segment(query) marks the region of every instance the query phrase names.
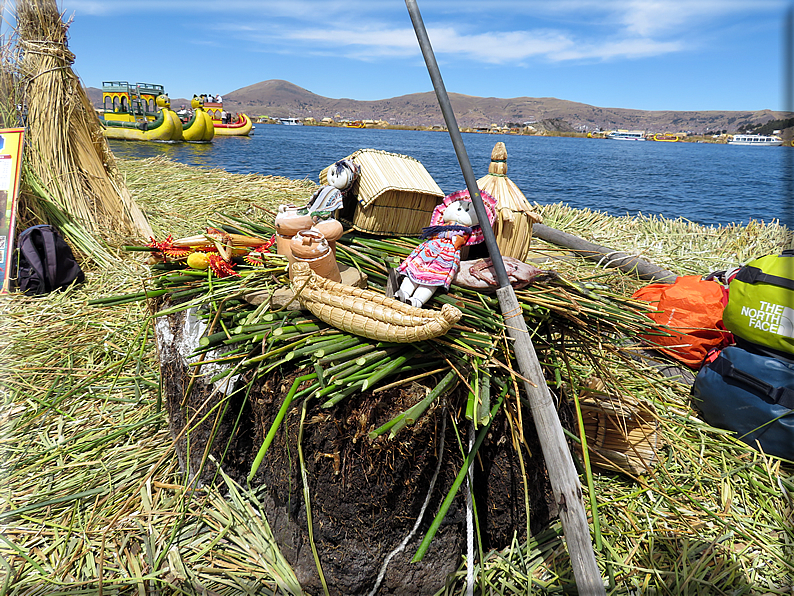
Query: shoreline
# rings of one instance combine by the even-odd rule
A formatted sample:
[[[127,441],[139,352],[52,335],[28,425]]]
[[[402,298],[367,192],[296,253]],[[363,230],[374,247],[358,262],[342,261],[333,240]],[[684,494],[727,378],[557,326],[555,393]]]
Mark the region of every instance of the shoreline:
[[[468,127],[458,127],[461,133],[516,136],[553,137],[588,138],[595,140],[608,140],[603,136],[608,130],[597,133],[587,132],[545,130],[537,131],[527,131],[526,129],[501,127],[474,128]],[[436,126],[415,126],[374,123],[364,123],[360,126],[347,126],[341,122],[327,123],[326,122],[303,122],[298,126],[309,126],[325,128],[364,129],[421,131],[434,132],[448,132],[446,127]],[[651,137],[655,134],[668,134],[647,132],[646,141],[663,143],[676,142],[722,144],[727,144],[732,135],[726,134],[716,136],[708,135],[684,135],[684,133],[671,133],[683,135],[676,141],[657,141]],[[251,119],[256,124],[284,126],[278,119]],[[791,146],[791,142],[787,141],[781,146]]]

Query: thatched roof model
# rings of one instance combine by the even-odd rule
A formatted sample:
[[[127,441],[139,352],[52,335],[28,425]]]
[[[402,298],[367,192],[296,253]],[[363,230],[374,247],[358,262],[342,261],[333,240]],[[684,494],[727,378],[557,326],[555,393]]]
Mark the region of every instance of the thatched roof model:
[[[360,205],[366,207],[376,201],[386,193],[392,191],[423,194],[440,199],[444,197],[444,193],[422,164],[413,157],[374,149],[362,149],[345,158],[352,160],[362,167],[357,189],[357,199]],[[325,184],[328,167],[320,173],[320,182]]]
[[[339,218],[359,231],[385,235],[418,235],[423,227],[427,226],[434,208],[444,196],[443,192],[421,163],[413,157],[372,149],[362,149],[345,158],[353,161],[360,166],[360,176],[351,189]],[[320,184],[326,184],[329,166],[320,173]]]

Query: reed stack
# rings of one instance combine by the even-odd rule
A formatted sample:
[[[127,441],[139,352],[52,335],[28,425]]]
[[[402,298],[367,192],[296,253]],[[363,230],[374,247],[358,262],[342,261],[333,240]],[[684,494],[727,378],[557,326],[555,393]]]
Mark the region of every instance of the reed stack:
[[[16,3],[15,49],[10,57],[16,78],[16,95],[13,105],[21,107],[22,122],[26,128],[25,174],[35,176],[49,199],[92,235],[108,239],[112,236],[123,238],[148,238],[152,233],[151,227],[127,189],[118,172],[114,157],[103,135],[100,121],[72,67],[75,55],[68,49],[67,34],[70,22],[64,22],[55,0],[28,0]]]

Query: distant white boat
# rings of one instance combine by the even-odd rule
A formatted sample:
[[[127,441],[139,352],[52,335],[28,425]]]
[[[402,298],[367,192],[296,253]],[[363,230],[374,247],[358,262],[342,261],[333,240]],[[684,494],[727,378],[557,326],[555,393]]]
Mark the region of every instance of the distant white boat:
[[[300,119],[296,118],[280,118],[280,120],[281,124],[286,125],[298,126],[303,125],[302,121]]]
[[[612,131],[606,134],[606,138],[612,140],[640,141],[644,141],[646,140],[644,131],[637,131],[618,130]]]
[[[783,140],[778,136],[748,135],[734,135],[728,144],[735,145],[760,146],[779,146],[783,144]]]

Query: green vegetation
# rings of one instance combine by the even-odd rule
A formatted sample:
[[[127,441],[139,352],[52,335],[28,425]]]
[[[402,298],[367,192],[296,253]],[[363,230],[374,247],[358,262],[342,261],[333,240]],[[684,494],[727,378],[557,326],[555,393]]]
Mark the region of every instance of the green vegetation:
[[[0,357],[3,363],[0,458],[6,478],[1,490],[0,593],[96,594],[100,585],[106,594],[301,594],[301,587],[278,548],[261,510],[262,489],[241,488],[221,473],[219,488],[187,488],[161,404],[159,371],[149,309],[144,302],[93,305],[97,298],[140,292],[153,272],[136,253],[121,253],[110,266],[89,265],[86,285],[36,299],[13,294],[0,300]],[[656,427],[667,445],[659,451],[659,463],[640,476],[597,470],[581,476],[591,516],[598,560],[609,594],[790,594],[794,579],[794,465],[760,453],[703,422],[689,404],[688,388],[647,365],[624,359],[607,320],[626,316],[627,296],[644,282],[574,257],[562,249],[535,240],[532,247],[571,283],[570,287],[538,286],[521,292],[532,326],[554,393],[574,402],[589,375],[609,379],[610,392],[654,404]],[[684,220],[668,220],[652,216],[614,217],[558,204],[539,206],[548,224],[622,251],[640,254],[662,266],[683,273],[707,273],[777,250],[791,241],[789,232],[774,222],[752,222],[746,226],[703,227]],[[266,210],[282,202],[302,203],[312,195],[312,182],[191,168],[161,158],[119,163],[132,195],[146,211],[158,238],[196,234],[219,208],[242,219],[267,220]],[[486,552],[475,563],[475,579],[481,594],[558,594],[572,590],[573,576],[558,522],[547,530],[499,551]],[[565,344],[545,341],[545,324],[568,320],[572,334]],[[438,594],[465,594],[465,563]],[[358,249],[373,272],[383,245],[368,249],[365,242]],[[477,311],[499,321],[486,298]],[[570,438],[574,447],[582,438],[577,431]]]

